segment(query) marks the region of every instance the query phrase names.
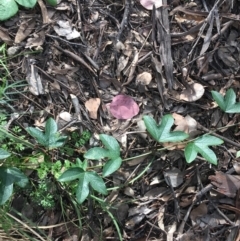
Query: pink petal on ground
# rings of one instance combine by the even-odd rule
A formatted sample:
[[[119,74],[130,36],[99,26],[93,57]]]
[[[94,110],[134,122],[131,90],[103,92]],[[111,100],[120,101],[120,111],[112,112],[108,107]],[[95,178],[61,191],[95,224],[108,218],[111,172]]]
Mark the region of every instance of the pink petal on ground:
[[[131,119],[131,118],[139,113],[139,108],[137,104],[131,97],[124,95],[118,95],[114,97],[110,105],[110,111],[113,116],[118,119]]]
[[[155,5],[156,8],[158,8],[162,6],[163,4],[162,5],[162,0],[140,0],[141,5],[145,8],[149,10],[152,10],[153,9],[153,5]]]

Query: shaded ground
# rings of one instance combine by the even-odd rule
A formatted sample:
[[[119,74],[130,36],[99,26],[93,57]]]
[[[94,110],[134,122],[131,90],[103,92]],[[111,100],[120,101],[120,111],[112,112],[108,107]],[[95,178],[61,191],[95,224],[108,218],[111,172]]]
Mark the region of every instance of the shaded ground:
[[[211,91],[214,90],[224,94],[231,86],[236,94],[239,102],[239,36],[239,1],[163,1],[163,7],[153,10],[147,10],[137,1],[62,1],[56,8],[47,6],[40,0],[38,5],[32,10],[21,9],[18,15],[1,24],[0,37],[7,45],[7,56],[6,65],[12,77],[8,76],[9,84],[25,79],[30,86],[9,88],[7,96],[2,96],[1,107],[3,112],[8,114],[9,130],[16,125],[21,127],[34,126],[42,127],[47,118],[52,117],[58,121],[59,129],[70,136],[73,130],[80,133],[87,129],[93,134],[105,133],[113,135],[120,142],[122,149],[122,157],[126,159],[120,170],[106,179],[107,186],[111,189],[105,201],[110,205],[106,207],[93,200],[87,201],[81,206],[71,201],[71,196],[57,185],[55,190],[50,191],[56,194],[55,207],[48,210],[36,205],[27,193],[15,196],[11,205],[29,220],[17,215],[17,229],[24,229],[31,237],[41,240],[28,228],[33,227],[43,240],[94,240],[119,240],[116,229],[107,211],[111,212],[119,226],[124,240],[239,240],[239,171],[236,153],[239,149],[239,114],[227,114],[222,112],[213,101]],[[211,165],[200,156],[191,164],[186,163],[181,145],[160,151],[154,151],[162,147],[144,134],[140,124],[143,115],[152,115],[157,122],[167,113],[175,114],[175,126],[184,125],[182,117],[191,116],[198,124],[194,131],[193,137],[212,131],[225,141],[222,145],[212,148],[218,158],[218,165]],[[136,101],[140,108],[139,114],[130,120],[116,120],[109,112],[109,102],[120,93],[129,95]],[[52,162],[68,160],[73,161],[94,144],[92,140],[82,148],[72,147],[74,153],[56,151],[52,157]],[[99,98],[101,103],[96,116],[92,116],[85,104],[90,98]],[[15,227],[11,227],[9,234],[2,234],[3,240],[20,239],[21,233],[17,232]],[[148,84],[136,77],[147,71],[153,79]],[[65,119],[62,112],[71,114],[71,120]],[[136,158],[130,158],[148,152],[152,154]],[[28,176],[37,182],[34,172]],[[12,113],[18,113],[17,118],[9,118]],[[51,186],[55,182],[52,176],[49,176]],[[6,71],[2,64],[1,68],[2,74]],[[27,223],[27,227],[18,221]],[[2,76],[2,84],[6,80]]]

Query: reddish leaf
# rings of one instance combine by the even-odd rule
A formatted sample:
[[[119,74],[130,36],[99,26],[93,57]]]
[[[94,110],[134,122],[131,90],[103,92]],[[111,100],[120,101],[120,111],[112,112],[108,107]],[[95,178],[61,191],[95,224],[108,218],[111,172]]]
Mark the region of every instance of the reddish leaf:
[[[118,95],[114,97],[110,105],[110,111],[113,116],[118,119],[131,119],[131,118],[139,113],[139,108],[137,104],[131,97],[124,95]]]
[[[153,8],[154,3],[155,5],[155,7],[158,8],[162,6],[162,0],[140,0],[141,5],[145,8],[149,10],[152,10]]]

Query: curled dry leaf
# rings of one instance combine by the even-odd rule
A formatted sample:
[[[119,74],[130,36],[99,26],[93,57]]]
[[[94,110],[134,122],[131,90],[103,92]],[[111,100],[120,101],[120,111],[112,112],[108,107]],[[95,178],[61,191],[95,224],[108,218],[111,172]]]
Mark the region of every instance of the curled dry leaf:
[[[28,37],[29,37],[29,36],[33,31],[35,29],[36,19],[31,17],[31,18],[25,21],[24,21],[21,23],[19,28],[15,37],[15,41],[13,41],[17,44],[20,43]]]
[[[145,8],[149,10],[152,10],[153,9],[153,5],[155,5],[156,8],[158,8],[162,6],[162,0],[140,0],[141,5]]]
[[[114,97],[110,105],[110,111],[113,116],[118,119],[130,119],[139,113],[139,108],[137,104],[131,97],[124,95],[118,95]]]
[[[98,98],[93,98],[89,99],[89,100],[85,102],[85,106],[86,108],[89,112],[89,114],[90,118],[95,119],[97,119],[97,112],[101,102],[102,101]]]
[[[173,130],[176,131],[182,131],[188,134],[189,134],[190,137],[195,137],[197,132],[197,123],[195,119],[188,115],[185,117],[182,116],[176,113],[173,113],[172,116],[174,119],[174,123],[176,126],[177,127]],[[186,145],[186,143],[180,143],[182,142],[177,143],[173,143],[167,142],[162,144],[164,145],[163,146],[167,148],[169,150],[176,150],[174,149],[180,150],[184,149]]]
[[[197,127],[197,123],[195,119],[188,115],[185,117],[182,116],[176,113],[173,113],[172,115],[175,121],[174,122],[174,123],[177,127],[173,130],[176,131],[183,131],[188,134],[194,131],[196,131]]]
[[[152,75],[151,74],[147,72],[144,72],[140,74],[136,77],[136,83],[138,84],[147,85],[151,82],[152,78]]]
[[[194,84],[189,85],[189,88],[183,90],[180,96],[180,99],[183,100],[190,102],[195,101],[201,98],[203,95],[205,91],[203,86],[201,84],[197,83],[192,83]]]
[[[232,198],[236,196],[236,192],[239,190],[240,186],[240,177],[237,175],[233,175],[227,174],[220,172],[217,171],[214,175],[209,176],[209,180],[211,180],[212,185],[213,185],[217,188],[216,191],[227,196]]]

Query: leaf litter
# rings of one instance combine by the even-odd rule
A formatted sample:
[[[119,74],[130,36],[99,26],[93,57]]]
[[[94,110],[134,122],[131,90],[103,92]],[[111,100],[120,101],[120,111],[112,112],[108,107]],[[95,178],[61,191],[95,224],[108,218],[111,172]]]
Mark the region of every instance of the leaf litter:
[[[239,148],[239,61],[238,0],[230,3],[219,1],[156,1],[152,0],[128,1],[119,3],[104,1],[87,2],[71,1],[62,1],[55,7],[49,6],[43,1],[38,1],[41,8],[29,9],[20,9],[18,14],[1,23],[0,38],[6,45],[8,55],[9,83],[19,80],[26,80],[29,86],[21,87],[19,92],[12,88],[11,94],[12,101],[8,103],[1,103],[1,109],[10,114],[14,111],[21,114],[15,122],[25,126],[35,123],[42,129],[47,118],[56,117],[59,129],[63,130],[65,135],[71,134],[71,130],[83,131],[87,129],[96,134],[111,134],[123,142],[111,150],[102,147],[101,152],[110,157],[108,164],[113,170],[117,170],[123,158],[132,159],[123,163],[118,171],[112,174],[105,172],[108,187],[120,188],[109,192],[107,198],[111,204],[110,208],[121,228],[125,240],[189,240],[193,238],[200,240],[210,239],[233,240],[232,235],[238,240],[239,232],[234,230],[239,221],[239,180],[238,176]],[[59,238],[66,240],[90,240],[93,236],[97,241],[101,235],[105,240],[111,239],[118,240],[117,232],[108,216],[104,214],[101,208],[85,201],[80,208],[82,217],[86,217],[82,227],[75,225],[77,216],[70,205],[66,204],[68,218],[62,218],[57,207],[50,212],[34,205],[17,207],[19,211],[26,214],[26,206],[36,211],[36,217],[29,213],[28,219],[49,228],[43,230],[52,240]],[[188,144],[182,142],[177,146],[167,143],[177,137],[187,142],[187,135],[196,139],[184,155],[183,150]],[[152,118],[152,132],[147,134],[142,117]],[[33,133],[42,137],[42,144],[49,144],[49,137],[39,129]],[[204,155],[210,155],[213,164],[219,163],[214,167],[205,161]],[[97,139],[92,138],[88,145],[96,145]],[[220,136],[213,136],[211,132],[216,132],[216,128],[223,128],[217,132]],[[223,137],[225,145],[215,146]],[[112,153],[121,151],[121,160]],[[70,158],[79,157],[79,149]],[[73,221],[69,224],[61,225],[64,221]],[[98,162],[93,157],[92,167]],[[44,223],[40,212],[49,223]],[[157,143],[149,135],[158,141],[162,141],[162,145]],[[55,155],[65,159],[60,152]],[[57,129],[53,136],[57,141]],[[160,152],[156,150],[164,147],[168,147]],[[17,205],[13,197],[13,209]],[[199,124],[208,129],[199,129]],[[106,109],[110,103],[110,114]],[[163,118],[166,114],[170,116],[167,120]],[[211,134],[199,138],[204,133]],[[134,157],[141,154],[146,155],[142,157]],[[2,72],[5,66],[0,65]],[[166,129],[160,123],[165,123]]]

